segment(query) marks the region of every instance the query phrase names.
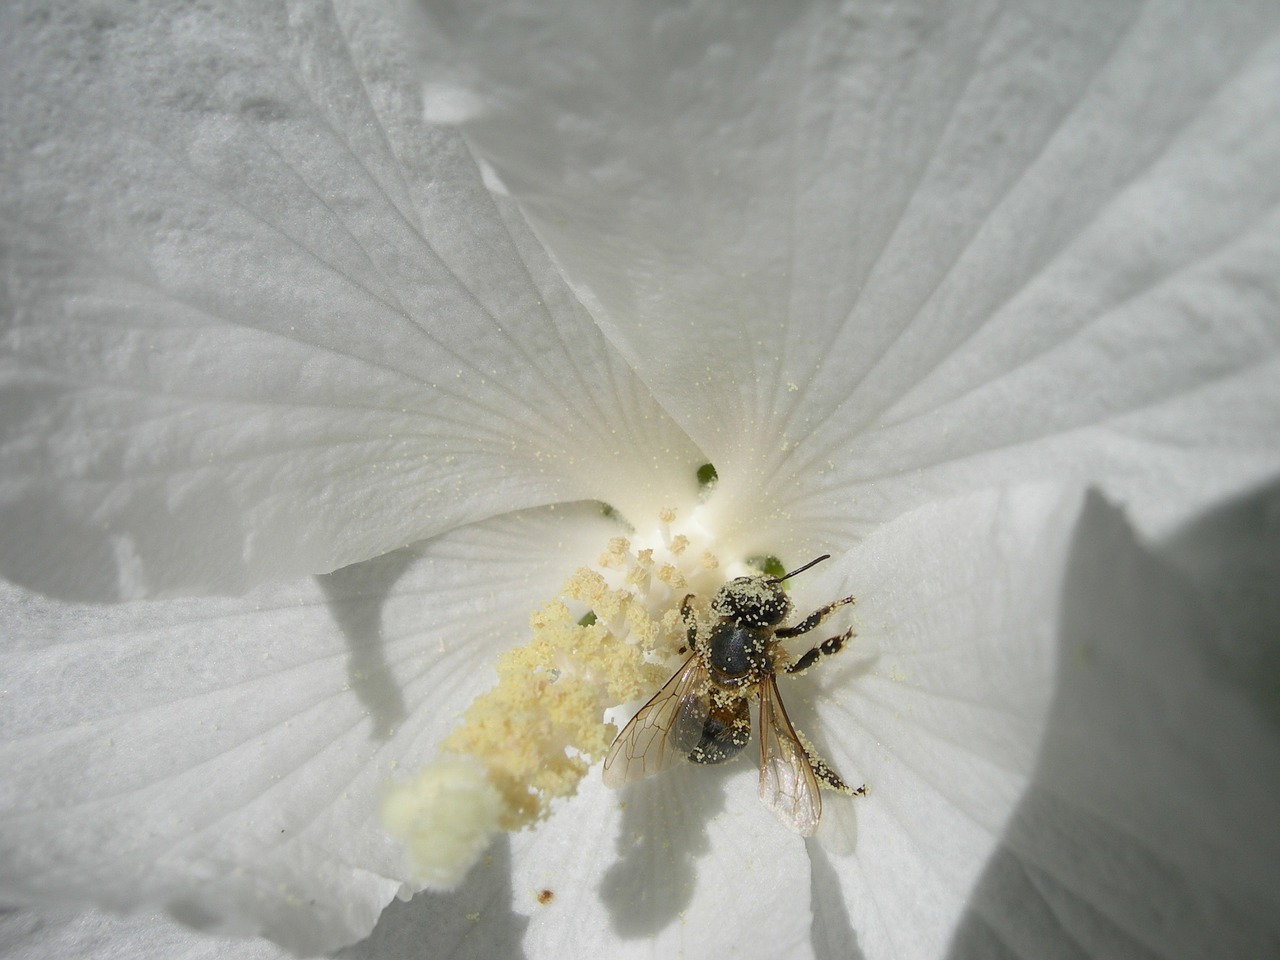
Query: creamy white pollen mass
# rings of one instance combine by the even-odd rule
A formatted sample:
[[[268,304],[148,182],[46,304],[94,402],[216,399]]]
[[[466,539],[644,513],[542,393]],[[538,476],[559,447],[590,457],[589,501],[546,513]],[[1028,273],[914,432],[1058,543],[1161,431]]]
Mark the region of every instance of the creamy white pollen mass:
[[[453,890],[488,846],[499,827],[501,800],[481,765],[471,758],[459,756],[441,759],[423,768],[413,780],[393,786],[382,803],[381,818],[388,831],[406,845],[414,861],[418,877],[429,889]]]

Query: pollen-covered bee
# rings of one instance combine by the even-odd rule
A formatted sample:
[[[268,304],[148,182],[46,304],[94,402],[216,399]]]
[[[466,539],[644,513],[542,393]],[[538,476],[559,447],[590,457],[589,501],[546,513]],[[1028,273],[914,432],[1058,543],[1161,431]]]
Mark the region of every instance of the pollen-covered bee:
[[[786,713],[776,685],[775,662],[780,641],[807,633],[841,607],[855,602],[852,596],[829,603],[791,627],[780,626],[792,609],[781,583],[830,557],[826,554],[782,576],[742,576],[722,586],[711,602],[712,625],[703,638],[691,606],[692,595],[684,598],[681,609],[691,653],[687,661],[622,730],[613,743],[604,764],[603,781],[612,788],[656,774],[679,756],[700,763],[721,763],[739,754],[750,738],[749,699],[754,695],[758,702],[760,753],[759,798],[785,825],[803,836],[813,835],[819,825],[822,807],[819,784],[847,794],[863,794],[865,786],[852,791],[795,731]],[[851,629],[810,649],[784,669],[796,674],[812,666],[821,656],[837,653],[854,634]]]

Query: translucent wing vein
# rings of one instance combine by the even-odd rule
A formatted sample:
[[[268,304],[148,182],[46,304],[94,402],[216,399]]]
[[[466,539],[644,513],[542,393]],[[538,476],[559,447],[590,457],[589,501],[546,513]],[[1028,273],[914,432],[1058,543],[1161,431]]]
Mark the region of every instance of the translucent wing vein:
[[[696,742],[709,709],[708,676],[704,659],[695,653],[636,714],[614,741],[604,763],[603,778],[605,784],[613,788],[649,777],[670,766],[675,758],[686,755]]]
[[[807,755],[793,728],[785,711],[773,677],[768,677],[759,686],[759,731],[761,746],[761,762],[758,795],[762,803],[772,811],[782,823],[803,836],[810,836],[816,831],[820,821],[822,806],[818,783]]]

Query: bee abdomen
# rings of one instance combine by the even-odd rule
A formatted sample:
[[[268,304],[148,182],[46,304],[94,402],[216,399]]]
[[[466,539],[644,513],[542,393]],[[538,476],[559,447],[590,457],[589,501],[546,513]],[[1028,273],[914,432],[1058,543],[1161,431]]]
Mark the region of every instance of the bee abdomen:
[[[700,740],[688,754],[689,759],[698,763],[709,764],[722,763],[736,756],[745,746],[750,738],[750,716],[747,701],[741,698],[725,709],[713,709],[704,721]]]

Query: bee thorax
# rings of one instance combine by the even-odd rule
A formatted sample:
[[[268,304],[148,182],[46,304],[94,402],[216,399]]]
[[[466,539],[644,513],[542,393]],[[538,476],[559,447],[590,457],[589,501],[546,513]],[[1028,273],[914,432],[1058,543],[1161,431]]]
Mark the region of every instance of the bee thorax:
[[[707,654],[710,667],[723,683],[746,682],[771,672],[772,666],[769,650],[773,632],[769,628],[745,626],[724,621],[713,628],[708,639]]]

